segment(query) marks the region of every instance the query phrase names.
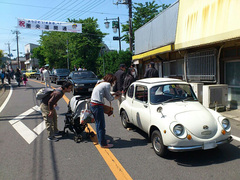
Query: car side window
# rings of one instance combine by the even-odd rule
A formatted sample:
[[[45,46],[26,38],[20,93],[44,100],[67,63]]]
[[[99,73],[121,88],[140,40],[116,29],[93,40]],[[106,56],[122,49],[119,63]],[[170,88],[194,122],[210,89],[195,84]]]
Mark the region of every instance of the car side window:
[[[127,95],[128,97],[132,98],[133,97],[134,89],[134,85],[132,85],[128,88]]]
[[[146,86],[140,86],[142,85],[138,86],[137,84],[136,88],[135,99],[140,100],[138,101],[146,102],[144,103],[148,102],[148,90]]]

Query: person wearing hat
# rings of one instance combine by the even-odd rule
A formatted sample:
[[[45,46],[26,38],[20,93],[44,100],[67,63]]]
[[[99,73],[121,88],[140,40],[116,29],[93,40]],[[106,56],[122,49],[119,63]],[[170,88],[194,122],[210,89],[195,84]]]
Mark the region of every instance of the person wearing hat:
[[[45,87],[47,87],[51,88],[50,76],[49,65],[47,64],[46,63],[45,68],[43,71],[43,75],[45,83]]]
[[[150,62],[149,68],[147,69],[144,75],[144,78],[146,78],[159,77],[159,74],[158,70],[156,70],[154,65],[156,64],[154,62]]]
[[[120,64],[119,69],[114,75],[115,75],[117,79],[115,84],[113,88],[113,92],[119,92],[119,94],[121,93],[123,89],[123,85],[125,77],[125,72],[126,68],[125,64]],[[119,104],[117,105],[120,105],[122,101],[121,97],[120,95],[118,100]]]

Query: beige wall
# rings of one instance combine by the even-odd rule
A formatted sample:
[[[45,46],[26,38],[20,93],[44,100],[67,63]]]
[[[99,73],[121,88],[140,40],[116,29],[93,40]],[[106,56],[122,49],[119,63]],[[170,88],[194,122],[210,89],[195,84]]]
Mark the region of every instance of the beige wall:
[[[179,5],[179,11],[176,35],[175,49],[182,49],[190,47],[218,42],[230,39],[240,38],[240,23],[239,19],[240,15],[240,0],[180,0]]]

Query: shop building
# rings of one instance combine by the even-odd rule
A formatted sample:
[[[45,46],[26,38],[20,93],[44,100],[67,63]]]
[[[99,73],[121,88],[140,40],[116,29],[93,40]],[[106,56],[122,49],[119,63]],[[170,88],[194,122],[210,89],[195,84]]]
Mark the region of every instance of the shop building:
[[[142,77],[148,65],[151,61],[155,61],[155,66],[159,71],[159,76],[164,77],[179,78],[191,83],[197,83],[205,85],[210,85],[227,84],[228,89],[227,98],[228,105],[232,108],[240,107],[240,21],[237,20],[240,15],[239,6],[240,8],[240,1],[236,0],[196,0],[192,1],[186,0],[179,0],[173,4],[149,22],[140,28],[135,33],[135,54],[132,59],[134,64],[137,64],[140,72],[140,77]],[[218,94],[218,96],[224,96],[223,92]],[[211,94],[217,94],[213,92]]]

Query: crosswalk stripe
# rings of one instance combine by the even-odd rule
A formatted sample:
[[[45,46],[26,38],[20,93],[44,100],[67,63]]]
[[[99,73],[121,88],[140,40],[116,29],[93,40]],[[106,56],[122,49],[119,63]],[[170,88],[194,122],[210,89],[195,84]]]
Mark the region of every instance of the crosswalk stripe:
[[[240,143],[240,138],[236,136],[232,135],[233,139],[239,141]]]

